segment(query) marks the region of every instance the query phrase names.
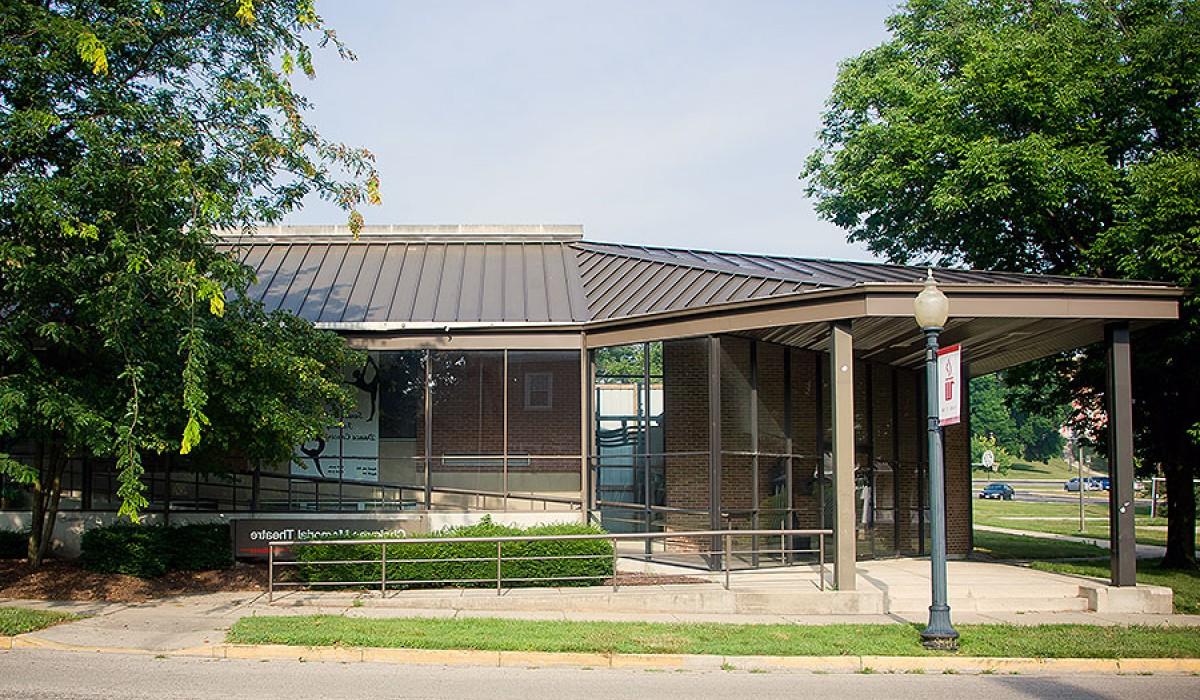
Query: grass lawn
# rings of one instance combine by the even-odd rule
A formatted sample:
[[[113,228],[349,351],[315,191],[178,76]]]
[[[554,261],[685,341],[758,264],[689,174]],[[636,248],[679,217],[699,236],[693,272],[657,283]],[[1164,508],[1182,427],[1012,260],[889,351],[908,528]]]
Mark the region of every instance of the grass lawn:
[[[991,475],[994,480],[1001,481],[1005,479],[1023,480],[1030,479],[1041,479],[1064,482],[1069,479],[1078,476],[1078,469],[1069,466],[1065,460],[1060,457],[1055,457],[1045,462],[1038,462],[1018,461],[1011,465],[1007,474],[1002,475],[979,468],[973,469],[973,477],[979,479],[987,478]],[[1103,475],[1107,473],[1103,470],[1093,470],[1084,474],[1086,476]]]
[[[1079,558],[1108,558],[1109,554],[1108,550],[1088,544],[980,531],[975,531],[974,536],[975,550],[1001,560],[1037,560]]]
[[[823,655],[864,655],[919,656],[938,654],[921,647],[919,633],[922,625],[762,625],[533,621],[490,618],[454,619],[403,618],[371,619],[321,615],[297,617],[254,616],[236,621],[227,639],[232,643],[330,646],[566,652],[808,656]],[[960,627],[960,656],[1078,657],[1105,658],[1161,657],[1200,658],[1200,636],[1194,629],[1162,627],[1110,627],[1075,625],[1014,626],[1008,625],[964,625]]]
[[[1161,560],[1138,560],[1137,583],[1166,586],[1173,588],[1175,612],[1183,614],[1200,614],[1200,571],[1192,572],[1173,571],[1160,569],[1158,565]],[[1040,570],[1106,579],[1110,576],[1110,559],[1106,556],[1103,560],[1095,562],[1033,562],[1030,567]]]
[[[1078,505],[1074,503],[1053,503],[989,500],[975,498],[972,515],[976,524],[1068,535],[1080,535],[1078,527]],[[1138,506],[1135,516],[1136,538],[1139,543],[1166,546],[1166,529],[1166,518],[1148,518],[1148,506]],[[1108,504],[1085,504],[1085,537],[1108,539]]]
[[[63,622],[76,619],[76,616],[64,613],[13,607],[0,607],[0,636],[11,636],[31,632]]]

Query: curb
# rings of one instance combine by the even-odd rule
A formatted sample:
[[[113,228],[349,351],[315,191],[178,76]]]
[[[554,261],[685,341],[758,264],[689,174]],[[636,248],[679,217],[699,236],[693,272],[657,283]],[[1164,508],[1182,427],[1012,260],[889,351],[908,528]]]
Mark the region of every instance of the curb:
[[[0,651],[29,649],[95,653],[252,660],[284,660],[318,662],[529,668],[548,668],[672,670],[774,671],[820,673],[1013,674],[1030,675],[1135,674],[1200,675],[1200,659],[1150,658],[1111,659],[1064,658],[893,656],[743,656],[613,653],[576,653],[421,649],[222,644],[166,651],[130,648],[75,646],[27,637],[0,637]]]

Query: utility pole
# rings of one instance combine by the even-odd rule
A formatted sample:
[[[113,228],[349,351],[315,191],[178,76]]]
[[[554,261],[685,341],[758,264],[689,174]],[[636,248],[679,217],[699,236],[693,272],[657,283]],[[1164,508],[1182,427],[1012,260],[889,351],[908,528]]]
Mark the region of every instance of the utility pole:
[[[1082,535],[1085,531],[1084,479],[1083,473],[1084,471],[1084,447],[1081,439],[1078,443],[1079,447],[1078,465],[1079,481],[1078,479],[1079,495],[1079,531]]]

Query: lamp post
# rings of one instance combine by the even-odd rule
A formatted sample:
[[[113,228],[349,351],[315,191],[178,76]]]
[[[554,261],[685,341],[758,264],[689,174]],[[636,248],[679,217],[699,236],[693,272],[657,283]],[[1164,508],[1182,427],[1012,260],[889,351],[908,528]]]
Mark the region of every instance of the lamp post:
[[[921,293],[916,297],[914,305],[916,322],[926,336],[926,374],[928,425],[929,497],[931,520],[932,601],[928,625],[921,633],[923,645],[929,648],[951,650],[957,649],[958,632],[952,627],[947,595],[944,482],[941,427],[938,412],[938,392],[937,363],[938,335],[944,328],[949,312],[949,301],[937,286],[931,270],[929,270]]]

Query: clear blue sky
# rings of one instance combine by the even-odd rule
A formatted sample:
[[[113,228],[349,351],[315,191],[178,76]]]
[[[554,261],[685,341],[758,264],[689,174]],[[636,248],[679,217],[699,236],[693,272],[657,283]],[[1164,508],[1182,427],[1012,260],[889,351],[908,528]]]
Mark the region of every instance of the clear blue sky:
[[[797,176],[809,151],[839,62],[885,40],[884,21],[896,2],[801,0],[786,2],[619,2],[373,1],[323,0],[317,10],[358,55],[358,62],[342,63],[331,50],[317,54],[317,80],[299,85],[317,104],[309,116],[327,137],[372,149],[382,177],[383,206],[364,209],[368,223],[578,223],[595,240],[861,259],[871,258],[864,248],[846,243],[843,231],[817,218]],[[313,200],[286,223],[342,223],[345,217],[330,204]]]

